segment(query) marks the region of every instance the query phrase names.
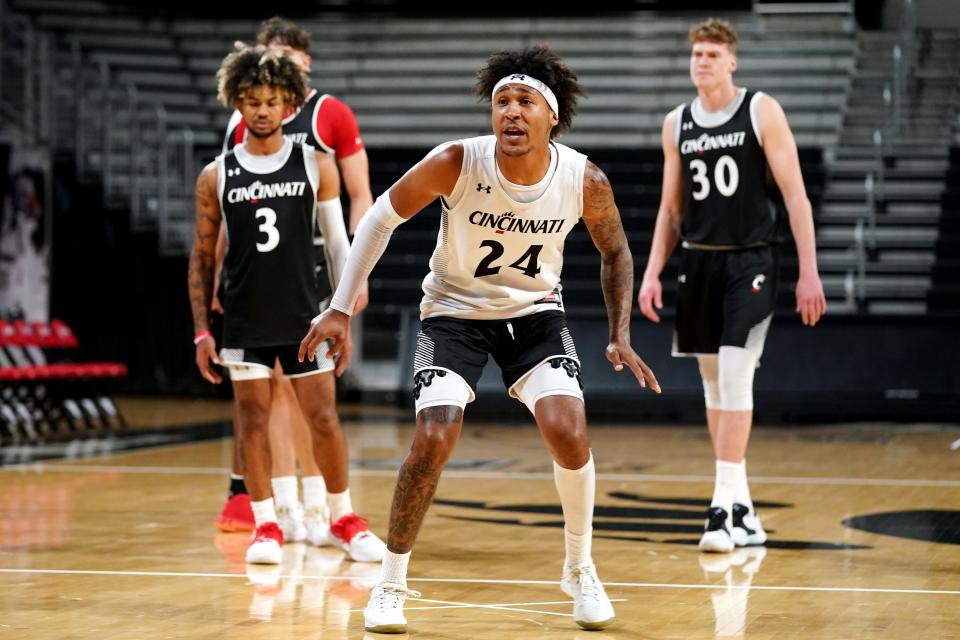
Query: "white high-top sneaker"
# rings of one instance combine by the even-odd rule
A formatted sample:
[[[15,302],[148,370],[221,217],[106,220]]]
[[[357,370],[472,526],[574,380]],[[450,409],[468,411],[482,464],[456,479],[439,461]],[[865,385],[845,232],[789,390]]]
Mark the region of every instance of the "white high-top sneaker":
[[[709,552],[731,552],[734,548],[734,543],[728,527],[728,514],[724,508],[717,506],[711,506],[707,511],[707,517],[705,523],[704,533],[699,543],[699,550]]]
[[[279,565],[282,561],[283,555],[281,547],[284,541],[282,531],[276,522],[267,522],[254,529],[252,541],[246,552],[246,562],[253,564],[264,564]]]
[[[306,528],[306,539],[309,544],[316,546],[328,546],[332,544],[330,537],[330,525],[329,508],[325,505],[320,505],[306,509],[303,520]]]
[[[285,505],[276,505],[277,522],[283,532],[285,542],[301,542],[305,540],[307,535],[307,531],[304,522],[303,506],[297,503],[289,506]]]
[[[343,549],[354,562],[382,562],[386,551],[386,546],[383,541],[370,531],[367,520],[354,513],[349,513],[330,525],[330,534],[328,538],[332,544]]]
[[[742,504],[734,503],[732,510],[732,528],[730,534],[735,545],[739,547],[765,544],[767,540],[767,535],[755,511]]]
[[[615,621],[615,613],[612,605],[597,575],[595,566],[591,563],[577,567],[565,567],[563,577],[561,581],[561,589],[574,599],[574,607],[573,611],[574,621],[582,628],[589,630],[601,630]]]
[[[406,633],[408,629],[407,622],[403,614],[403,606],[407,596],[419,598],[421,593],[407,589],[404,585],[383,582],[376,585],[372,590],[369,602],[364,610],[364,626],[366,631],[377,633]]]

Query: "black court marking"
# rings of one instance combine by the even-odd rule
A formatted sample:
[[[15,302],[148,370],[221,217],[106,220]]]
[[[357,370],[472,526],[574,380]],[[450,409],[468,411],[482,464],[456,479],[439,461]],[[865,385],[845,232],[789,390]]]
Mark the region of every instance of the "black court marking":
[[[701,508],[702,510],[698,512],[699,516],[703,518],[703,511],[707,509],[710,505],[710,499],[693,498],[689,499],[669,497],[653,497],[626,492],[614,491],[607,494],[609,497],[624,500],[661,504],[669,504],[689,506]],[[777,509],[791,507],[794,505],[780,502],[758,500],[753,502],[755,508],[760,509]]]
[[[703,531],[704,509],[683,509],[687,506],[707,507],[709,501],[696,498],[647,497],[625,492],[610,492],[607,497],[666,506],[623,507],[599,504],[595,506],[593,523],[594,537],[633,542],[657,542],[674,545],[696,546]],[[483,512],[476,515],[462,515],[441,513],[442,517],[454,520],[519,527],[563,529],[563,519],[543,519],[538,516],[551,516],[562,515],[562,507],[557,504],[493,504],[483,501],[472,501],[435,499],[434,504],[443,507]],[[870,546],[822,541],[810,541],[769,539],[764,546],[768,548],[798,550],[822,550],[837,551],[870,549]],[[757,507],[770,509],[789,508],[792,504],[775,502],[757,502]],[[693,535],[698,537],[689,537],[656,539],[645,535],[623,535],[632,533],[688,536]],[[527,514],[529,518],[497,517],[501,514]],[[677,504],[681,508],[667,508]],[[776,533],[768,528],[768,533]]]
[[[944,510],[926,509],[888,512],[856,516],[843,520],[842,524],[853,529],[878,534],[927,542],[960,545],[960,510]]]
[[[757,545],[770,549],[799,550],[826,550],[833,551],[856,550],[865,550],[872,549],[872,546],[840,543],[809,541],[796,541],[769,539],[762,545]],[[668,544],[691,546],[697,546],[699,543],[699,538],[691,539],[678,539],[664,540],[660,542]]]

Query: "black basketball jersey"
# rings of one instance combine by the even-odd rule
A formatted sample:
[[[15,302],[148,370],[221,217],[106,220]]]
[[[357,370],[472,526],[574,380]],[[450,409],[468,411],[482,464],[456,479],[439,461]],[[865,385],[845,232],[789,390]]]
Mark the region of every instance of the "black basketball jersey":
[[[691,104],[685,104],[680,111],[678,145],[681,159],[683,188],[683,211],[681,221],[681,235],[684,241],[696,244],[741,247],[775,243],[780,241],[779,209],[775,203],[778,193],[770,175],[751,112],[751,103],[757,93],[743,90],[738,97],[741,101],[735,112],[725,121],[714,126],[706,126],[694,117]]]
[[[296,143],[305,144],[330,153],[335,153],[320,137],[316,126],[319,108],[322,101],[329,96],[313,89],[301,108],[282,121],[282,129],[284,137]],[[228,127],[223,149],[224,153],[243,143],[246,133],[242,118],[237,110],[232,117]]]
[[[217,157],[219,197],[228,239],[228,247],[223,264],[224,300],[224,324],[223,347],[242,348],[298,344],[307,332],[310,321],[318,312],[319,300],[314,278],[314,254],[313,235],[316,200],[319,178],[314,148],[287,141],[279,152],[270,156],[252,156],[242,146]]]

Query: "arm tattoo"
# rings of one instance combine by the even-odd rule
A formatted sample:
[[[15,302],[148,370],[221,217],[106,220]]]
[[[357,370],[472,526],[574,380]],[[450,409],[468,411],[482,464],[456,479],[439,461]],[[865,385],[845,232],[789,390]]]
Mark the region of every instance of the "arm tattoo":
[[[393,499],[390,518],[388,543],[391,550],[397,553],[406,553],[412,548],[426,513],[432,502],[446,458],[439,460],[428,455],[416,454],[417,441],[401,468]],[[418,417],[418,431],[422,431],[425,427],[441,428],[445,425],[457,425],[462,422],[463,411],[458,407],[449,407],[442,406],[428,408],[421,411]],[[448,455],[452,452],[453,443],[444,451]],[[457,431],[447,437],[455,438]]]
[[[611,339],[628,335],[633,291],[633,259],[623,229],[620,216],[608,178],[596,165],[588,161],[584,179],[584,206],[583,219],[601,256],[601,283],[608,315]]]
[[[209,329],[209,315],[216,264],[215,255],[217,238],[221,221],[221,214],[218,199],[215,192],[211,193],[209,181],[210,172],[205,168],[198,179],[196,187],[196,214],[195,233],[188,270],[188,289],[194,322],[194,327],[197,332]]]

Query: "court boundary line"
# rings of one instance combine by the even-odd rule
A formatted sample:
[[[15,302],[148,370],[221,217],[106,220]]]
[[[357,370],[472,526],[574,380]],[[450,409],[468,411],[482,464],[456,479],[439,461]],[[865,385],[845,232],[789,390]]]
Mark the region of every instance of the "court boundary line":
[[[910,589],[871,587],[828,587],[781,585],[747,585],[621,582],[605,582],[604,587],[682,589],[743,589],[755,591],[788,591],[933,595],[960,596],[960,590]],[[191,577],[214,578],[240,578],[250,580],[246,574],[224,573],[102,570],[0,568],[0,574],[59,575],[125,576],[132,577]],[[482,579],[478,578],[429,578],[407,577],[408,582],[472,584],[546,585],[559,587],[559,580]],[[275,578],[307,580],[355,580],[354,576],[320,576],[281,574]]]
[[[131,473],[165,475],[225,475],[230,473],[229,467],[193,467],[71,464],[67,462],[37,462],[0,467],[0,473],[23,472],[42,473],[46,472],[65,473]],[[840,486],[883,486],[960,488],[960,480],[907,479],[887,478],[868,478],[769,476],[750,476],[750,484],[784,484]],[[715,483],[715,475],[677,474],[648,474],[596,473],[597,480],[610,481],[698,483]],[[555,481],[553,474],[548,472],[522,472],[445,469],[442,477],[469,479],[530,479]],[[390,469],[368,469],[351,467],[349,473],[355,477],[377,477],[396,478],[398,471]]]

